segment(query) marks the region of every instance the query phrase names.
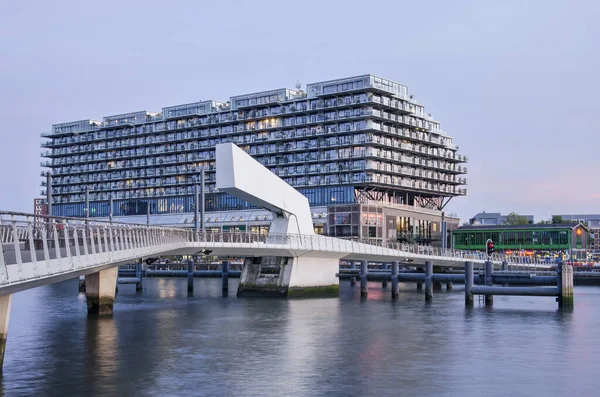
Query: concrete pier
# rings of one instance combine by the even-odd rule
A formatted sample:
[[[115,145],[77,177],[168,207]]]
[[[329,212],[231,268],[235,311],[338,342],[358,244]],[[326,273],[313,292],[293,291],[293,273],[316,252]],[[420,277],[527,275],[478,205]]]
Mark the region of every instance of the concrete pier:
[[[194,275],[195,265],[193,260],[189,260],[187,263],[187,288],[188,292],[193,292],[194,288]]]
[[[557,298],[558,302],[559,308],[572,308],[574,303],[573,294],[573,266],[559,262],[557,269],[557,282],[559,294]]]
[[[143,265],[141,260],[140,263],[136,264],[136,277],[139,278],[139,282],[136,283],[136,291],[142,291],[143,287],[143,271],[142,267]]]
[[[229,265],[228,261],[223,261],[222,264],[222,293],[223,297],[227,297],[228,295],[228,277],[229,279],[228,271]]]
[[[453,287],[453,283],[450,281],[446,283],[446,290],[448,291],[452,291]]]
[[[108,268],[85,276],[86,292],[86,297],[88,309],[88,314],[108,315],[112,314],[117,282],[118,267]]]
[[[392,300],[397,300],[399,296],[399,283],[398,278],[399,262],[397,261],[393,261],[392,264],[391,278],[392,288]]]
[[[490,261],[486,261],[485,264],[485,285],[488,286],[493,286],[493,263]],[[493,295],[489,294],[485,294],[485,305],[488,306],[492,306],[493,304]]]
[[[361,297],[366,297],[368,296],[367,277],[367,261],[361,261],[360,275],[361,287]]]
[[[423,283],[421,282],[417,282],[417,283],[416,287],[417,291],[422,291],[423,287]]]
[[[339,282],[337,275],[339,268],[339,258],[326,258],[304,255],[299,257],[282,257],[278,256],[246,257],[237,292],[237,297],[252,296],[296,298],[315,298],[339,296]]]
[[[473,262],[465,262],[465,305],[470,306],[474,304],[473,294],[471,292],[471,288],[473,287],[474,281],[473,266]]]
[[[11,305],[11,295],[0,296],[0,372],[2,371],[5,352],[9,321],[10,317]]]
[[[426,260],[425,265],[425,301],[430,303],[433,299],[433,281],[432,277],[433,273],[433,266],[432,262]]]
[[[354,276],[353,275],[350,279],[350,285],[353,286],[356,284],[356,277]],[[352,261],[351,264],[351,269],[354,270],[356,269],[356,265],[354,261]]]

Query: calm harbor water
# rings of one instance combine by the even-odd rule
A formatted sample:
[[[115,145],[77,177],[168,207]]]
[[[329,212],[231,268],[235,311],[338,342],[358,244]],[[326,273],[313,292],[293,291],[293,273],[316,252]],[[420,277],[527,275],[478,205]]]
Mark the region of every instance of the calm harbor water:
[[[3,395],[170,396],[368,396],[372,395],[419,396],[598,396],[600,360],[600,287],[575,287],[576,304],[572,312],[560,312],[552,298],[520,297],[495,297],[495,306],[490,309],[476,303],[473,309],[465,308],[462,286],[455,286],[454,292],[436,292],[433,304],[425,304],[423,294],[416,292],[415,284],[401,284],[400,301],[390,302],[390,289],[382,290],[380,283],[372,283],[368,301],[361,301],[358,288],[343,281],[339,299],[300,300],[235,299],[236,280],[230,280],[231,297],[220,298],[220,279],[195,279],[195,297],[187,297],[186,279],[148,279],[146,292],[136,294],[133,285],[120,286],[113,318],[87,318],[85,296],[77,292],[77,279],[14,294],[6,354],[1,384]]]

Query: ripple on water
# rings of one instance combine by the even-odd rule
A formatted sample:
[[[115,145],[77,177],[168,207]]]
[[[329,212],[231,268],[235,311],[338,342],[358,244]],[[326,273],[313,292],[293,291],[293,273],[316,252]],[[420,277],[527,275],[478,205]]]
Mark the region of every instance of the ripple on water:
[[[595,334],[600,325],[600,287],[575,287],[576,306],[572,313],[558,311],[552,298],[514,297],[496,297],[493,309],[476,303],[473,308],[464,308],[464,295],[459,285],[453,292],[442,291],[435,294],[433,303],[427,305],[413,284],[402,284],[398,302],[390,302],[390,289],[382,289],[380,283],[371,283],[367,301],[360,299],[359,288],[342,283],[339,299],[295,300],[259,299],[236,299],[237,280],[231,280],[230,297],[222,299],[220,279],[196,279],[194,297],[188,297],[186,279],[168,279],[148,279],[146,291],[139,293],[130,285],[120,287],[116,300],[116,310],[113,318],[87,318],[85,296],[77,293],[77,279],[14,294],[2,384],[3,395],[126,395],[157,396],[172,395],[243,396],[264,395],[333,396],[364,395],[463,396],[467,395],[530,396],[595,395],[595,372],[600,366],[600,353]]]

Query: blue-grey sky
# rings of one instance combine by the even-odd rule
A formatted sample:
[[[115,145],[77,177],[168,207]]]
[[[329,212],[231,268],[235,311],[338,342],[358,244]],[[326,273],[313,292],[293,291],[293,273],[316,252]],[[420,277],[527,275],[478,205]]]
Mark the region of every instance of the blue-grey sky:
[[[40,195],[40,133],[49,131],[52,124],[141,110],[157,111],[166,106],[210,99],[226,101],[230,96],[312,82],[360,74],[372,73],[404,84],[446,130],[469,158],[468,196],[453,199],[446,209],[465,219],[482,210],[534,214],[538,220],[556,213],[600,213],[600,188],[596,178],[600,105],[599,94],[600,2],[594,0],[546,1],[391,1],[211,1],[58,1],[2,0],[0,8],[0,209],[32,212],[33,198]]]

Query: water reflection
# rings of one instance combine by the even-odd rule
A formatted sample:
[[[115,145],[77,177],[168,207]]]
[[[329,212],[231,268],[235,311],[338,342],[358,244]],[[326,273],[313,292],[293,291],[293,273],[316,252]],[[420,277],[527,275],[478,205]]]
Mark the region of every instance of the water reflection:
[[[308,394],[316,387],[324,393],[328,391],[332,383],[325,380],[320,374],[327,374],[327,368],[343,365],[340,347],[335,340],[340,331],[340,299],[322,299],[318,300],[293,300],[288,303],[288,320],[281,331],[283,336],[282,341],[283,350],[281,360],[281,370],[285,373],[291,373],[295,381],[292,385],[285,379],[277,380],[277,387],[285,394],[291,394],[295,393]]]
[[[85,356],[82,358],[85,364],[84,372],[87,376],[87,381],[91,388],[92,394],[107,394],[110,392],[115,392],[116,382],[116,378],[119,369],[118,364],[119,363],[118,350],[122,346],[117,342],[116,329],[116,322],[113,318],[105,316],[100,317],[90,316],[86,322],[86,334],[83,343],[85,347]]]
[[[14,296],[2,387],[4,395],[245,395],[481,395],[484,389],[495,395],[594,395],[594,370],[600,363],[600,349],[597,345],[595,331],[600,325],[600,287],[576,287],[576,309],[571,313],[557,310],[555,302],[548,298],[497,297],[491,309],[476,302],[472,308],[465,308],[463,291],[437,292],[432,304],[425,304],[423,292],[418,293],[414,284],[401,284],[399,301],[391,302],[389,288],[384,291],[379,283],[371,283],[368,300],[360,301],[360,288],[342,284],[340,299],[286,300],[221,298],[221,279],[196,279],[193,297],[187,296],[187,279],[148,279],[146,290],[137,294],[133,285],[122,286],[116,299],[114,317],[87,317],[84,295],[78,294],[76,280],[26,291]],[[231,280],[230,289],[235,290],[238,280]]]

